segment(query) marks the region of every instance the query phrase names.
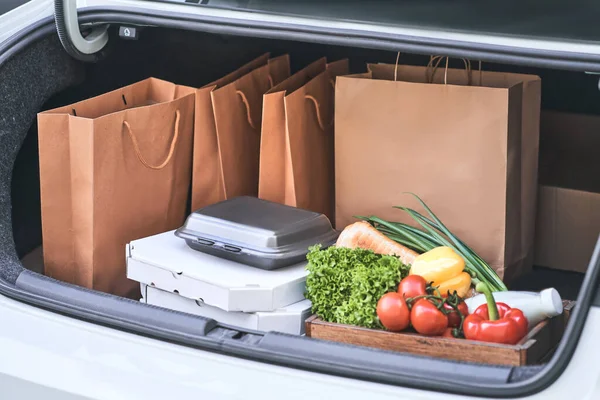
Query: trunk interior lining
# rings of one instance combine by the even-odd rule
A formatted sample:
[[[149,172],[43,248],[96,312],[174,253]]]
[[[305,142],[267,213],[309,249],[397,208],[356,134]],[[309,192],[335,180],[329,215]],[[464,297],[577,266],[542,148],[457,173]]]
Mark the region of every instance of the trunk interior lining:
[[[2,152],[0,163],[0,237],[0,277],[14,283],[22,269],[19,259],[19,245],[30,250],[41,243],[41,232],[30,227],[41,225],[35,215],[39,213],[39,183],[35,183],[34,175],[38,175],[35,157],[24,163],[16,160],[20,149],[32,149],[37,146],[37,138],[27,134],[36,118],[37,114],[52,95],[80,81],[83,77],[83,67],[69,58],[60,46],[57,37],[53,36],[35,43],[2,66],[0,70],[0,93],[6,96],[0,104],[0,148]],[[25,207],[12,207],[13,195],[17,195],[18,202]],[[13,175],[15,166],[18,175]],[[25,215],[30,209],[33,214]]]

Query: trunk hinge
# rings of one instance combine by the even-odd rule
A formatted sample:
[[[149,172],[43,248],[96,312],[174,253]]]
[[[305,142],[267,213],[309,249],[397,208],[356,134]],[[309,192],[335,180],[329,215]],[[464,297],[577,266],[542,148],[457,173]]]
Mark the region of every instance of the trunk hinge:
[[[55,19],[58,35],[61,42],[66,51],[73,57],[82,61],[86,61],[93,62],[99,60],[99,54],[105,47],[108,42],[108,37],[107,26],[96,27],[92,28],[91,32],[84,37],[80,31],[77,8],[77,0],[54,0],[55,8]]]

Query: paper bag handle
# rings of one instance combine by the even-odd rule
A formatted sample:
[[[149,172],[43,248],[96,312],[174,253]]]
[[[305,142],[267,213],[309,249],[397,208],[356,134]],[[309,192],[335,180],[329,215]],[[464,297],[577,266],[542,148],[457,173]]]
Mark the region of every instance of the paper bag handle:
[[[132,131],[130,124],[126,121],[123,121],[123,125],[127,128],[127,132],[132,142],[134,151],[140,162],[145,166],[150,169],[159,170],[165,167],[169,163],[173,156],[176,145],[178,141],[179,137],[180,111],[176,109],[176,115],[174,132],[174,136],[171,142],[169,152],[166,158],[163,162],[158,165],[153,165],[146,161],[141,152],[136,138]]]
[[[246,108],[246,112],[248,124],[254,129],[256,129],[254,122],[253,123],[249,102],[245,94],[240,90],[236,90],[236,94],[239,95]]]
[[[446,86],[447,82],[447,76],[449,65],[449,57],[439,56],[432,56],[427,66],[426,73],[428,82],[432,84],[433,79],[441,62],[445,57],[444,83]],[[471,85],[472,81],[472,72],[471,65],[471,61],[463,58],[462,60],[465,66],[465,70],[467,74],[467,78],[468,80],[467,85]],[[429,77],[429,72],[432,68],[431,77]],[[435,65],[432,64],[436,61]]]
[[[247,120],[250,126],[254,129],[256,129],[254,122],[251,115],[249,102],[245,94],[240,90],[236,90],[236,94],[239,95],[246,108],[247,118]],[[274,81],[271,75],[269,73],[267,76],[270,88],[274,88]]]
[[[444,58],[446,59],[445,67],[444,80],[444,84],[447,84],[447,77],[448,69],[449,57],[437,56],[431,56],[426,71],[426,78],[429,83],[432,82],[436,71],[439,65]],[[463,58],[462,60],[465,66],[468,78],[468,85],[471,85],[473,83],[472,74],[471,61]],[[482,62],[480,61],[478,62],[479,82],[479,86],[482,86]],[[431,77],[429,77],[429,72],[430,68],[434,68],[432,72]],[[432,62],[437,61],[434,66]]]
[[[400,57],[401,53],[399,52],[398,51],[395,64],[394,75],[394,79],[395,83],[397,81],[398,67]]]
[[[305,95],[305,100],[310,100],[313,104],[315,108],[317,121],[320,128],[324,131],[330,126],[334,123],[331,120],[326,126],[323,122],[322,117],[320,111],[320,106],[318,100],[313,96],[309,95]]]

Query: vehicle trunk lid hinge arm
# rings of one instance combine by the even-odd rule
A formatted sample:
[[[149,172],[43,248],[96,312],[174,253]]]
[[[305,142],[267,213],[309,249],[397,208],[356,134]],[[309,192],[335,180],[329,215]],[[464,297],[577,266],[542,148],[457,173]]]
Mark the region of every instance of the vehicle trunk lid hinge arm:
[[[91,32],[84,37],[80,31],[77,8],[77,0],[54,0],[55,10],[55,22],[59,38],[66,51],[73,57],[79,60],[87,62],[97,62],[100,58],[100,53],[105,47],[108,42],[108,33],[106,25],[92,28]]]

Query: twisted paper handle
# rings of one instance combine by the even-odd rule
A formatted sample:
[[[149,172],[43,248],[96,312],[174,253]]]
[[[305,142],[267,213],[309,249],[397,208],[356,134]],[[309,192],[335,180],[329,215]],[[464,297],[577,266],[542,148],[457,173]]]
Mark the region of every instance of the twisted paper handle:
[[[158,165],[153,165],[148,162],[143,156],[140,150],[138,142],[134,134],[130,125],[128,121],[123,121],[123,124],[126,128],[128,134],[132,142],[134,151],[140,162],[145,166],[150,169],[159,170],[165,167],[169,163],[173,156],[176,145],[178,141],[179,137],[180,111],[176,109],[176,115],[174,132],[174,136],[171,142],[169,152],[167,156],[163,162]]]

